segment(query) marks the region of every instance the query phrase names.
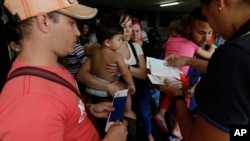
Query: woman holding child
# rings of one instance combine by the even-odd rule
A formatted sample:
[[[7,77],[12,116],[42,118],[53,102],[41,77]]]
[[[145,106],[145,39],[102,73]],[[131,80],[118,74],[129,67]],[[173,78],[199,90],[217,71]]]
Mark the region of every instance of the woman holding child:
[[[111,19],[114,20],[119,23],[122,27],[124,31],[123,35],[123,39],[124,43],[123,43],[121,48],[117,51],[123,56],[124,60],[127,65],[127,67],[132,75],[133,76],[136,88],[136,92],[133,99],[137,101],[132,103],[133,104],[139,118],[145,116],[145,107],[142,109],[139,108],[146,105],[134,105],[140,103],[140,100],[138,96],[142,94],[146,91],[145,88],[148,88],[147,74],[146,64],[144,56],[143,51],[140,45],[136,43],[131,43],[129,42],[132,32],[132,18],[128,11],[123,10],[119,10]],[[89,87],[91,87],[97,89],[106,91],[109,93],[113,94],[120,89],[114,85],[116,84],[112,83],[103,83],[94,79],[92,75],[87,71],[85,71],[81,68],[77,75],[77,79],[84,84]],[[129,128],[128,135],[128,139],[126,140],[139,140],[137,139],[136,138],[136,119],[127,118],[125,117],[131,123]],[[118,70],[117,69],[117,65],[115,64],[108,64],[107,69],[110,73],[110,75],[117,75]],[[149,139],[150,141],[154,140],[151,134],[150,133]],[[146,114],[150,121],[150,116],[148,112]]]

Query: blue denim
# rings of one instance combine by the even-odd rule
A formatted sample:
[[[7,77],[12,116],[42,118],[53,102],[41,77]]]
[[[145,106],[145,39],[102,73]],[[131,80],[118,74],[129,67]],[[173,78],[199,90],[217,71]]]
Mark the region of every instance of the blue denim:
[[[144,130],[147,135],[148,135],[152,134],[152,128],[150,112],[150,102],[152,94],[150,90],[152,89],[150,88],[147,88],[143,89],[137,89],[135,94],[132,96],[134,97],[133,102],[134,107],[136,111],[137,117],[137,118],[142,124]]]

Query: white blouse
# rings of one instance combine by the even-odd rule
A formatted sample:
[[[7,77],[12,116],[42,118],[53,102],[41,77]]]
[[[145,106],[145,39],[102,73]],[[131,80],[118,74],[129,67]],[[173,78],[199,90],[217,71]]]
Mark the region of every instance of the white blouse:
[[[136,64],[136,60],[132,50],[131,47],[127,41],[127,45],[129,49],[130,53],[130,58],[126,59],[124,59],[125,63],[129,65],[135,65]],[[141,46],[137,43],[133,42],[132,44],[133,44],[138,57],[139,59],[139,56],[144,54]]]

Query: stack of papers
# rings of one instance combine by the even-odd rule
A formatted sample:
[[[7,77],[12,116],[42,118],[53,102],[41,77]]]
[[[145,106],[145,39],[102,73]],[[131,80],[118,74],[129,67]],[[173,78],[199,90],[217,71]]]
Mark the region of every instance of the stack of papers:
[[[167,79],[171,81],[171,83],[172,83],[180,87],[181,88],[182,86],[180,81],[180,74],[182,73],[177,67],[167,66],[165,65],[166,61],[150,57],[147,57],[146,59],[147,65],[146,63],[147,69],[151,70],[150,71],[150,74],[148,74],[148,78],[150,79],[151,83],[159,85],[164,85],[164,79]]]

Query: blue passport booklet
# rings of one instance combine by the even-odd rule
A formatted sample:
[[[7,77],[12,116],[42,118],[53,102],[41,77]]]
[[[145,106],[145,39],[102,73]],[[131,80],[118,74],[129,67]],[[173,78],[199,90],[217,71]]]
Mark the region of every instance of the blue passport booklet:
[[[126,90],[121,90],[116,92],[114,97],[113,100],[112,105],[115,109],[114,111],[110,112],[109,117],[106,124],[105,131],[106,132],[107,132],[110,126],[118,120],[121,122],[123,121],[123,117],[126,103],[127,97],[127,95],[128,89],[124,89]]]

